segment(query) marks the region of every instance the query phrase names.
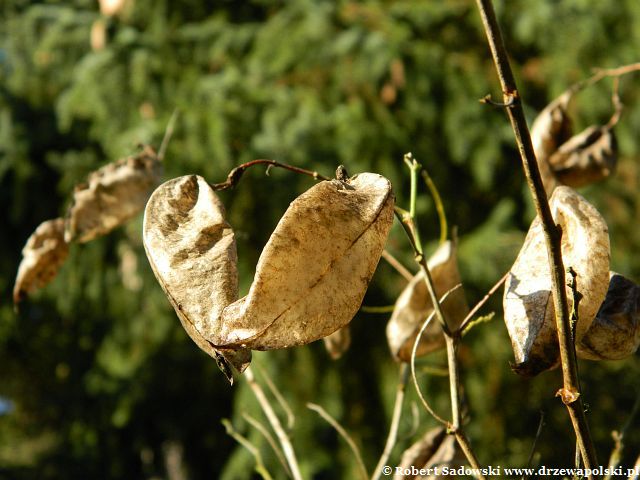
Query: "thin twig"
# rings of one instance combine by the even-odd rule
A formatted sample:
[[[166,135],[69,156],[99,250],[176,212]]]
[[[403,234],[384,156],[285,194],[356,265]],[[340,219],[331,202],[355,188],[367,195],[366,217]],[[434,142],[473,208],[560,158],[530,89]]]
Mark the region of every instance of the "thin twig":
[[[469,325],[472,321],[474,316],[479,310],[488,300],[503,284],[506,280],[510,272],[507,272],[495,283],[487,293],[469,312],[463,320],[459,326],[458,331],[463,336]]]
[[[431,321],[435,316],[435,312],[431,312],[423,324],[415,340],[410,361],[412,378],[418,395],[424,407],[433,418],[445,426],[446,426],[450,423],[444,419],[435,412],[426,400],[420,388],[417,378],[415,367],[415,355],[419,341],[423,332],[428,326]]]
[[[277,167],[300,174],[310,176],[315,179],[330,180],[330,178],[320,174],[318,172],[305,169],[286,164],[272,160],[266,159],[256,159],[242,164],[235,168],[228,174],[227,179],[223,182],[214,184],[210,184],[211,188],[216,191],[225,190],[235,187],[246,170],[257,165],[266,165],[270,168]]]
[[[401,276],[409,282],[413,279],[414,274],[413,274],[397,259],[385,248],[382,253],[382,258],[386,260]]]
[[[534,439],[528,459],[526,463],[525,471],[531,467],[532,463],[540,436],[541,436],[544,425],[544,411],[540,411],[540,418],[537,430]],[[523,475],[520,480],[525,480],[530,475]]]
[[[395,308],[395,305],[377,306],[367,306],[363,305],[359,310],[365,313],[382,314],[392,313]]]
[[[281,407],[285,413],[287,418],[287,429],[290,430],[292,429],[295,423],[295,416],[290,406],[282,394],[271,379],[265,369],[256,364],[255,366],[258,370],[260,374],[263,378],[273,396],[274,396]]]
[[[263,462],[262,457],[257,447],[251,443],[248,439],[235,430],[235,429],[229,420],[223,418],[222,423],[225,428],[227,434],[233,438],[250,452],[254,458],[256,464],[255,467],[255,471],[265,480],[272,480],[272,477],[266,468]]]
[[[172,114],[167,125],[161,144],[159,148],[157,157],[161,161],[163,161],[167,150],[168,144],[173,134],[175,125],[178,115],[178,109],[174,109]]]
[[[320,405],[312,403],[307,403],[308,408],[316,412],[328,423],[332,426],[347,443],[352,451],[355,457],[361,477],[366,480],[368,480],[368,474],[358,447],[345,429]]]
[[[574,345],[571,337],[568,305],[565,287],[564,270],[561,249],[561,230],[555,223],[551,213],[537,163],[520,98],[491,0],[476,0],[501,85],[505,102],[513,100],[513,104],[506,109],[515,135],[524,170],[537,214],[543,227],[552,279],[552,287],[563,377],[563,387],[560,391],[562,400],[567,407],[579,444],[585,467],[593,471],[598,465],[596,454],[586,418],[579,389]]]
[[[434,202],[438,216],[440,228],[440,233],[439,244],[443,243],[447,240],[448,232],[448,225],[443,203],[442,199],[436,186],[429,174],[427,170],[423,167],[421,173],[422,177],[430,192]]]
[[[292,477],[291,472],[281,449],[273,437],[264,425],[256,419],[246,413],[243,413],[242,416],[245,420],[263,435],[271,447],[289,477]]]
[[[397,440],[400,421],[409,373],[409,368],[405,362],[400,365],[399,378],[397,385],[391,424],[385,445],[382,453],[371,477],[371,480],[377,480],[382,473],[382,469],[387,463]]]
[[[245,370],[244,376],[253,392],[270,424],[277,436],[290,469],[292,476],[294,480],[302,480],[302,476],[299,467],[293,446],[289,437],[283,428],[279,419],[275,413],[262,389],[255,379],[251,366]]]
[[[612,472],[620,463],[624,449],[624,441],[627,431],[631,426],[640,409],[640,395],[637,395],[631,412],[624,425],[620,429],[619,431],[613,431],[612,435],[614,442],[614,447],[610,455],[609,462],[608,461],[609,472]],[[610,473],[605,476],[605,480],[611,479],[612,475]]]

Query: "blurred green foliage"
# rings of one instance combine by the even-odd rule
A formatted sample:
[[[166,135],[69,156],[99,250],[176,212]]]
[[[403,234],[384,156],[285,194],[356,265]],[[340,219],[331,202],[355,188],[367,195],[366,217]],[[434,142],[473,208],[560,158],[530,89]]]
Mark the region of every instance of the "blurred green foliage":
[[[407,205],[408,179],[401,156],[409,150],[426,166],[440,190],[451,225],[456,225],[461,244],[460,262],[469,302],[475,303],[511,265],[532,215],[509,125],[501,110],[478,104],[478,100],[498,88],[474,2],[258,0],[243,2],[128,0],[126,8],[113,18],[101,16],[96,2],[88,0],[57,1],[5,0],[0,7],[0,202],[3,206],[0,266],[0,395],[14,407],[0,416],[0,477],[20,479],[89,478],[176,478],[178,466],[191,478],[241,479],[254,477],[252,456],[227,436],[219,420],[228,418],[261,449],[268,469],[279,479],[284,475],[263,437],[246,423],[243,413],[266,422],[244,381],[230,389],[212,361],[188,339],[148,267],[141,242],[140,219],[91,244],[75,245],[58,278],[14,314],[10,294],[23,243],[40,222],[63,214],[74,184],[101,165],[134,152],[138,143],[159,144],[170,116],[176,108],[180,115],[166,157],[165,178],[195,172],[216,183],[237,164],[256,158],[272,158],[330,175],[341,162],[352,172],[375,171],[391,178],[399,204]],[[385,315],[359,314],[352,324],[353,346],[344,358],[332,363],[320,345],[255,355],[255,360],[280,387],[297,415],[292,434],[303,471],[308,478],[355,478],[355,463],[343,441],[305,403],[320,403],[352,433],[371,469],[383,449],[398,371],[385,346]],[[530,119],[568,85],[587,76],[593,67],[612,67],[637,61],[640,41],[640,3],[636,0],[511,1],[496,4]],[[490,304],[498,316],[466,337],[460,353],[470,417],[469,434],[483,465],[525,466],[542,409],[547,417],[535,461],[541,464],[570,466],[574,443],[566,413],[554,395],[561,382],[557,371],[529,381],[515,376],[508,367],[512,357],[497,298]],[[639,180],[640,78],[623,77],[619,90],[627,109],[617,132],[622,153],[616,177],[582,192],[600,209],[610,226],[613,269],[640,280]],[[288,203],[313,181],[274,169],[268,178],[256,170],[246,174],[238,188],[222,195],[238,237],[242,291],[248,288],[260,250]],[[610,433],[624,423],[638,394],[639,369],[635,357],[623,362],[581,363],[582,386],[601,462],[612,447]],[[611,81],[604,81],[578,97],[572,111],[580,128],[605,119],[611,114]],[[403,280],[382,262],[364,304],[388,306],[403,287]],[[414,437],[435,424],[425,413],[411,414],[416,395],[410,391],[392,464]],[[425,190],[418,203],[423,238],[432,246],[439,235],[434,205]],[[438,412],[448,412],[447,379],[424,373],[424,388]],[[412,269],[411,253],[399,228],[393,228],[388,248]],[[640,448],[640,432],[629,431],[623,464],[631,465]],[[437,354],[421,362],[420,368],[445,366],[444,356]],[[105,45],[95,43],[100,21],[105,26]]]

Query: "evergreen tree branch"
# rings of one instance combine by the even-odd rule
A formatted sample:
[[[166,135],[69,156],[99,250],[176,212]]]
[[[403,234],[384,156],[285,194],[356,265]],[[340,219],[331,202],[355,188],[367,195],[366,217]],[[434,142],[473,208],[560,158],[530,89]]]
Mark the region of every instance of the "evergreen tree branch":
[[[567,297],[565,287],[565,274],[561,251],[561,241],[562,231],[554,222],[538,168],[520,97],[512,71],[491,0],[477,0],[477,4],[503,92],[504,103],[509,105],[506,109],[515,135],[525,174],[537,214],[541,221],[543,227],[551,273],[553,295],[563,377],[563,387],[559,392],[563,402],[567,407],[578,442],[585,467],[594,470],[598,464],[582,402],[578,381],[575,347],[571,333]]]

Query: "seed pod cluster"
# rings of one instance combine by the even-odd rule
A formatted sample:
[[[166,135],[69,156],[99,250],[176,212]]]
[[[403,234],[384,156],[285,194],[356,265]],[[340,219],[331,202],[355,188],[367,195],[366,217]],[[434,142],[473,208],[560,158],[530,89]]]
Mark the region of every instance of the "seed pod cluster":
[[[423,323],[434,310],[433,305],[426,286],[424,274],[421,272],[416,274],[397,299],[393,312],[386,329],[387,339],[392,355],[399,361],[409,362],[414,344],[419,331]],[[447,241],[440,245],[428,262],[428,267],[434,284],[436,295],[440,298],[450,290],[459,285],[461,281],[457,263],[457,250],[455,242]],[[465,317],[469,310],[462,288],[456,288],[442,302],[441,306],[450,330],[455,331]],[[422,335],[416,353],[418,357],[445,347],[445,342],[441,325],[436,321],[432,321]]]
[[[241,354],[243,361],[248,357],[242,352],[285,348],[309,343],[329,335],[348,324],[358,310],[382,252],[393,217],[394,202],[389,181],[378,174],[364,173],[345,180],[323,181],[314,186],[291,203],[264,248],[257,264],[255,278],[246,296],[237,300],[236,256],[233,232],[224,219],[224,210],[215,193],[203,178],[192,175],[178,178],[159,186],[151,197],[145,210],[143,240],[151,266],[188,333],[203,350],[241,370],[244,365],[230,360],[231,354]]]
[[[523,246],[507,277],[503,302],[505,322],[511,339],[516,361],[514,369],[518,373],[531,376],[557,366],[559,359],[559,350],[556,330],[555,311],[553,304],[551,274],[545,244],[544,234],[540,220],[536,218],[531,225]],[[608,230],[604,220],[593,206],[569,187],[562,186],[556,188],[550,200],[550,206],[554,220],[562,229],[562,255],[565,266],[570,267],[576,272],[577,288],[582,297],[578,309],[578,319],[575,329],[576,343],[580,343],[591,326],[608,290],[609,282],[609,256],[610,252]],[[572,292],[568,287],[567,297],[572,299]]]
[[[154,187],[159,183],[161,171],[161,162],[154,150],[146,145],[141,153],[106,165],[89,175],[86,183],[76,186],[71,204],[64,219],[57,219],[45,222],[33,233],[23,250],[23,259],[20,265],[14,288],[14,304],[20,302],[29,293],[44,286],[53,279],[66,258],[68,253],[69,244],[75,242],[87,242],[107,233],[124,223],[143,210],[145,204]]]
[[[539,168],[547,195],[551,195],[557,185],[566,185],[576,188],[596,182],[608,177],[614,171],[617,161],[617,143],[613,129],[614,121],[602,126],[597,125],[588,127],[584,131],[572,136],[571,120],[568,111],[569,102],[578,90],[573,88],[566,91],[543,109],[534,121],[531,131],[531,137]]]

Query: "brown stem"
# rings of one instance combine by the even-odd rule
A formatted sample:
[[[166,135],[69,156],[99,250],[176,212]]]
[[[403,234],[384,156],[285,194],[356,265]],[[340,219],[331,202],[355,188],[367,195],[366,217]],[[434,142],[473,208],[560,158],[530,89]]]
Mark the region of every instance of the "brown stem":
[[[555,224],[550,210],[535,156],[520,97],[501,35],[491,0],[476,0],[501,85],[505,103],[510,104],[506,108],[516,139],[524,170],[537,214],[541,220],[545,237],[549,262],[551,270],[552,288],[563,375],[563,385],[561,396],[568,410],[579,445],[585,468],[595,469],[598,463],[581,399],[577,373],[577,363],[575,359],[575,346],[571,335],[567,297],[565,287],[565,277],[561,251],[561,242],[562,230]]]
[[[282,168],[297,173],[310,176],[315,179],[330,180],[330,178],[322,175],[317,172],[297,167],[272,160],[266,159],[256,159],[242,164],[235,168],[228,174],[227,179],[223,182],[211,185],[211,188],[216,191],[229,189],[235,187],[246,170],[251,167],[258,165],[266,165],[270,168],[275,167]]]
[[[488,300],[503,284],[506,280],[508,276],[509,272],[508,272],[503,275],[485,295],[469,312],[463,320],[460,325],[457,331],[461,336],[465,334],[465,331],[469,326],[473,320],[473,318],[478,311]]]

